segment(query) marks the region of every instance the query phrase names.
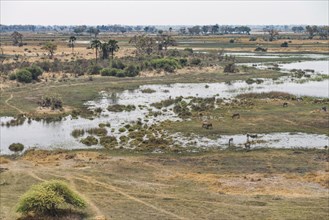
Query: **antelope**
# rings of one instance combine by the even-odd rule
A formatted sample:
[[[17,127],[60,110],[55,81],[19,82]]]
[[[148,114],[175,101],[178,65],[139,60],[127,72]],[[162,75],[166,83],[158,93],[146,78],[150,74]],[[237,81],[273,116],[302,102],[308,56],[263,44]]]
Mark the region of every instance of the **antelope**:
[[[288,107],[288,103],[286,102],[284,102],[283,105],[283,107]]]
[[[240,114],[239,113],[235,113],[231,116],[233,120],[235,118],[239,119],[240,118]]]
[[[248,141],[243,145],[245,145],[245,149],[250,150],[250,145],[252,144]]]
[[[228,144],[230,148],[232,141],[233,143],[233,138],[230,138]]]
[[[202,128],[204,128],[208,129],[213,127],[211,122],[207,121],[203,121],[202,124]]]
[[[251,135],[253,134],[247,134],[247,139],[249,137],[253,138],[257,138],[259,136],[257,134]]]
[[[327,112],[327,107],[325,106],[321,108],[322,111]]]

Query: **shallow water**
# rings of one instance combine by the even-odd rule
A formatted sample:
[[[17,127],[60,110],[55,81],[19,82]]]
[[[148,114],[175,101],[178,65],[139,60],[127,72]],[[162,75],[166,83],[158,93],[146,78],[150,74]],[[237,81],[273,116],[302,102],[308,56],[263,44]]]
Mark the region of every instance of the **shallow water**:
[[[228,52],[223,55],[230,55],[238,57],[242,57],[259,58],[269,59],[278,58],[294,58],[313,59],[329,59],[329,55],[323,54],[301,54],[293,53],[289,54],[285,53],[265,53],[261,52],[255,53],[251,53],[233,52]]]
[[[308,70],[314,70],[315,75],[316,74],[329,74],[329,60],[316,60],[312,61],[303,61],[299,62],[283,63],[277,63],[279,68],[284,72],[288,72],[293,69]],[[252,66],[256,64],[256,68],[263,69],[267,69],[267,68],[272,66],[273,62],[269,63],[246,63],[240,64],[238,65],[243,65]],[[313,74],[309,72],[308,72],[308,74]]]
[[[140,118],[144,124],[150,125],[156,123],[166,120],[181,120],[168,107],[167,111],[156,117],[152,116],[147,116],[150,109],[155,112],[160,111],[149,105],[160,101],[181,96],[186,97],[192,96],[205,98],[207,97],[230,98],[242,93],[251,92],[267,92],[274,91],[287,92],[299,96],[329,97],[329,80],[319,81],[311,81],[301,84],[288,77],[283,77],[276,81],[269,79],[264,79],[264,83],[248,85],[245,81],[233,81],[231,85],[223,83],[182,83],[159,85],[149,85],[141,86],[135,90],[128,90],[118,93],[112,93],[100,92],[100,99],[84,103],[92,109],[99,107],[104,109],[100,116],[92,120],[83,118],[73,119],[69,116],[59,122],[46,123],[42,121],[33,121],[30,123],[26,120],[23,125],[10,127],[1,126],[0,150],[0,154],[9,154],[8,146],[13,143],[21,143],[28,147],[35,147],[45,149],[52,149],[61,148],[66,149],[91,148],[78,142],[81,138],[76,139],[70,135],[74,129],[85,129],[97,127],[99,123],[110,123],[112,128],[107,128],[109,135],[113,135],[118,138],[126,133],[120,133],[117,129]],[[323,147],[328,141],[328,137],[323,135],[277,133],[273,134],[264,135],[263,140],[266,142],[257,144],[253,147]],[[296,63],[282,64],[285,68],[298,69],[302,68],[315,69],[316,73],[328,74],[328,61],[306,61]],[[196,146],[226,146],[229,137],[223,136],[215,142],[206,138],[199,137],[192,142],[197,142]],[[135,105],[137,110],[129,112],[110,112],[106,110],[107,106],[114,104]],[[245,140],[245,135],[234,135],[234,144],[241,145]],[[142,93],[142,89],[150,88],[156,91],[153,93]],[[181,143],[180,139],[185,141],[184,137],[179,137],[175,142],[183,144],[188,146],[188,142]],[[11,119],[10,117],[0,117],[0,122],[5,122]],[[114,133],[110,130],[115,127]]]
[[[269,134],[257,134],[258,138],[249,138],[249,142],[255,142],[251,146],[251,148],[264,148],[268,147],[275,148],[322,148],[329,145],[329,137],[325,135],[310,134],[302,133],[271,133]],[[180,134],[173,135],[176,142],[180,143],[184,146],[194,146],[204,148],[227,148],[229,139],[234,138],[231,146],[240,147],[244,147],[244,145],[248,140],[246,135],[239,134],[235,135],[223,135],[215,139],[210,139],[205,137],[195,136],[189,137],[185,137]]]

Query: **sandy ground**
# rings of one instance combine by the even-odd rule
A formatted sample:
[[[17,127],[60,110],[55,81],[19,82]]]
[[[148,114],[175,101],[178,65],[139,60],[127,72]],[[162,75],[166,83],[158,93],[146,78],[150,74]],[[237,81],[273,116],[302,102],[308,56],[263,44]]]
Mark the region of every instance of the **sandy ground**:
[[[230,172],[220,171],[221,166],[225,171],[225,158],[219,153],[207,156],[168,157],[155,155],[146,156],[112,155],[108,153],[94,151],[60,152],[32,151],[20,159],[12,160],[0,157],[1,177],[1,218],[6,219],[10,216],[18,216],[14,212],[13,208],[19,197],[31,184],[51,179],[63,179],[76,191],[82,195],[89,205],[87,211],[90,215],[90,219],[201,219],[216,219],[202,208],[206,205],[208,211],[221,210],[223,216],[231,216],[223,219],[237,219],[242,212],[247,219],[262,219],[276,216],[283,205],[290,201],[289,210],[284,215],[288,216],[301,208],[306,209],[310,206],[317,206],[318,212],[321,218],[327,204],[318,204],[327,196],[329,184],[328,170],[321,169],[301,174],[297,172],[281,172],[275,171],[275,165],[268,161],[267,168],[273,172],[251,172],[246,170],[242,173],[233,168]],[[262,206],[263,214],[252,214],[247,208],[252,204]],[[238,211],[234,215],[228,206]],[[271,157],[281,158],[275,152]],[[322,162],[324,167],[329,162]],[[312,208],[309,212],[317,211]],[[12,196],[6,197],[10,192]],[[141,214],[138,210],[144,210]]]

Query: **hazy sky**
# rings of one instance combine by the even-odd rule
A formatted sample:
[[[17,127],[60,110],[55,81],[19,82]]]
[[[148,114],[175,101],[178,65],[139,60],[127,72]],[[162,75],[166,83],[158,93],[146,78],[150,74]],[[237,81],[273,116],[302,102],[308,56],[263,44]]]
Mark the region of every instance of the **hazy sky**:
[[[151,25],[149,24],[160,25],[170,24],[172,25],[183,24],[187,25],[198,24],[212,24],[216,23],[221,24],[307,24],[328,25],[329,21],[328,12],[329,4],[329,0],[291,1],[272,1],[268,0],[246,1],[157,1],[81,1],[75,0],[71,1],[57,0],[53,1],[1,0],[1,24],[30,24],[51,25],[55,24],[68,25],[73,25],[84,24],[89,25],[104,24]]]

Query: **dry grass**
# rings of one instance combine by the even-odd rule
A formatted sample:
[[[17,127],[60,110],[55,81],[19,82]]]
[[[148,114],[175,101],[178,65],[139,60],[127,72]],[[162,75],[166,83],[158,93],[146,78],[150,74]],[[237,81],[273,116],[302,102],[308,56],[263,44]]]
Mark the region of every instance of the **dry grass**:
[[[0,174],[1,180],[5,180],[6,184],[1,186],[0,200],[1,204],[1,219],[12,219],[18,217],[13,208],[21,195],[34,183],[55,178],[67,181],[71,187],[84,196],[88,202],[88,209],[85,210],[89,219],[101,218],[122,219],[216,219],[220,216],[224,219],[258,219],[295,218],[302,219],[309,218],[324,219],[327,212],[327,206],[318,204],[325,204],[327,188],[324,184],[327,180],[328,172],[326,168],[325,151],[302,151],[296,154],[294,150],[259,150],[250,152],[238,151],[229,151],[213,152],[200,155],[148,155],[128,154],[121,152],[89,151],[31,151],[21,158],[0,166],[10,169]],[[250,207],[261,209],[263,212],[254,212]]]

